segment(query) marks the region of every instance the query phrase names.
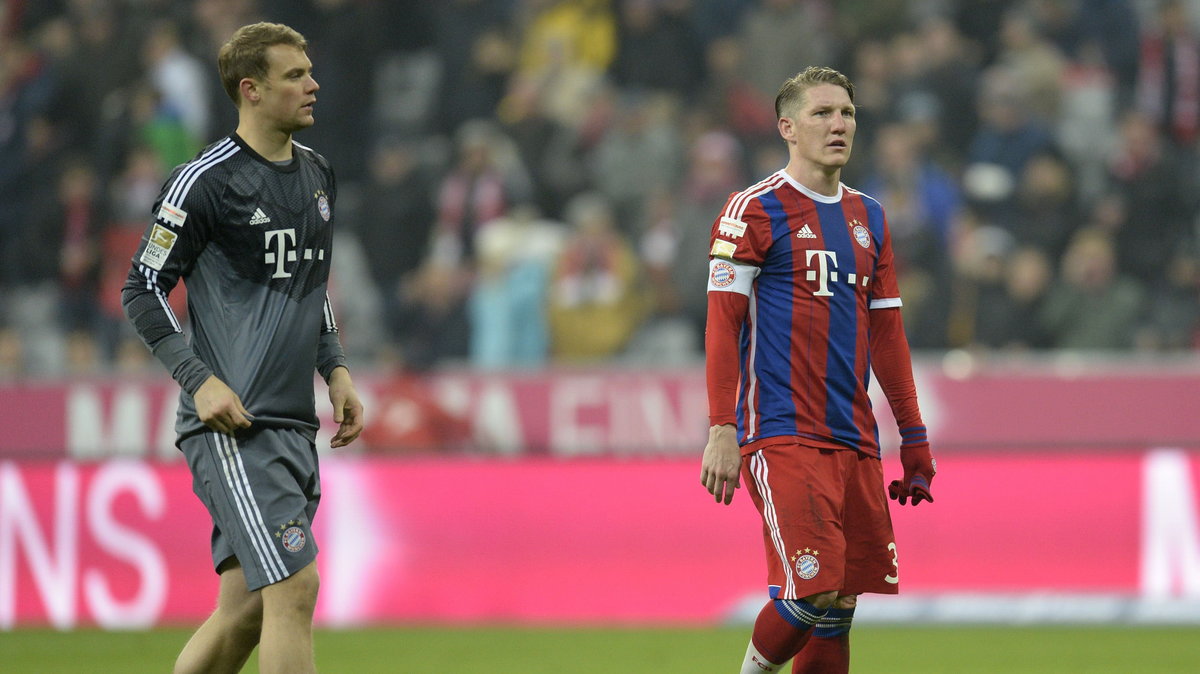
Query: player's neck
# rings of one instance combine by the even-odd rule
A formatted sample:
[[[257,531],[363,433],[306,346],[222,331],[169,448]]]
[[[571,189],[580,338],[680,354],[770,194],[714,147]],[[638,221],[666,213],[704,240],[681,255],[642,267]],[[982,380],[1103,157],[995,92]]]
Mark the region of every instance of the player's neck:
[[[818,194],[829,196],[835,196],[839,195],[840,175],[841,168],[829,168],[817,166],[805,166],[792,159],[785,168],[786,172],[800,184]]]
[[[239,137],[252,149],[268,161],[276,162],[289,161],[292,157],[292,151],[291,134],[278,129],[256,124],[254,119],[243,117],[240,121],[236,131]]]

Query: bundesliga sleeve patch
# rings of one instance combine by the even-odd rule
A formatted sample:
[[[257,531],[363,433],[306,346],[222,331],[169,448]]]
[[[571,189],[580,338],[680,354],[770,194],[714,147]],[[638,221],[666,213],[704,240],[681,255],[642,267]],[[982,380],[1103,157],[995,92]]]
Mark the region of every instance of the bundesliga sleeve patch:
[[[145,249],[140,256],[140,262],[153,269],[160,271],[165,263],[179,235],[156,223],[152,229]]]
[[[719,233],[734,238],[739,238],[743,236],[747,227],[746,223],[739,220],[726,217],[721,217],[718,229]]]
[[[742,294],[749,295],[752,288],[753,281],[760,269],[754,266],[739,264],[725,259],[711,259],[707,291],[716,291],[737,292]]]
[[[164,200],[157,214],[157,219],[166,223],[181,227],[185,224],[188,213],[184,210]]]
[[[715,257],[732,259],[737,249],[736,244],[719,239],[715,239],[709,255]]]

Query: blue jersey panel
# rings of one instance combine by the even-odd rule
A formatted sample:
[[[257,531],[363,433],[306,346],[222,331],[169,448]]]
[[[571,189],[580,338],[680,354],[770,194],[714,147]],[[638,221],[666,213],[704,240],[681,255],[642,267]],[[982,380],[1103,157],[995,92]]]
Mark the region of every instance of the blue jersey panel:
[[[838,282],[831,284],[833,295],[827,299],[829,306],[829,336],[826,369],[826,385],[827,391],[826,422],[834,438],[856,448],[860,446],[860,434],[853,417],[853,404],[859,383],[856,376],[857,314],[857,294],[853,286]],[[836,271],[839,282],[856,272],[855,252],[852,247],[857,245],[851,237],[841,204],[828,204],[815,202],[825,246],[834,252],[839,266]]]
[[[797,412],[792,396],[791,377],[793,370],[792,353],[793,303],[793,254],[790,244],[790,224],[783,205],[774,193],[770,192],[759,197],[760,203],[770,220],[773,243],[766,256],[762,270],[756,280],[756,294],[758,330],[757,335],[758,342],[754,368],[758,381],[758,408],[760,415],[756,437],[797,434],[795,422]]]

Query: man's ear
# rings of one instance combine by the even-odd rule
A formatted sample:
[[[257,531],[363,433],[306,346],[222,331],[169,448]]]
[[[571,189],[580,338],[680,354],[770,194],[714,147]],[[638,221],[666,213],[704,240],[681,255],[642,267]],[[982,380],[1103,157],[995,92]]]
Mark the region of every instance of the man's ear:
[[[239,90],[243,101],[250,103],[256,103],[260,100],[261,96],[257,82],[253,79],[248,77],[242,79],[239,83]]]
[[[786,141],[790,141],[794,140],[794,124],[792,119],[787,117],[782,117],[777,120],[777,126],[781,137]]]

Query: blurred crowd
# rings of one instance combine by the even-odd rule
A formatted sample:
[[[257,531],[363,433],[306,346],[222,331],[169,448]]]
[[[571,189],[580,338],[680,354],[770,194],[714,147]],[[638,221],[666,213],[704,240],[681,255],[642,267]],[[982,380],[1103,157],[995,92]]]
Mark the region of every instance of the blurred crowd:
[[[857,84],[858,135],[844,181],[882,201],[892,230],[910,340],[918,350],[1188,352],[1200,347],[1200,273],[1197,232],[1200,197],[1200,1],[1061,0],[0,0],[0,377],[157,371],[121,315],[118,291],[161,184],[172,168],[236,127],[236,112],[217,81],[215,52],[236,27],[261,19],[286,23],[306,34],[319,88],[315,126],[296,138],[331,159],[339,178],[338,227],[331,293],[350,357],[379,370],[457,367],[504,369],[580,364],[688,366],[702,361],[707,243],[711,224],[728,195],[784,166],[787,154],[775,128],[773,98],[781,81],[809,64],[831,64]]]

